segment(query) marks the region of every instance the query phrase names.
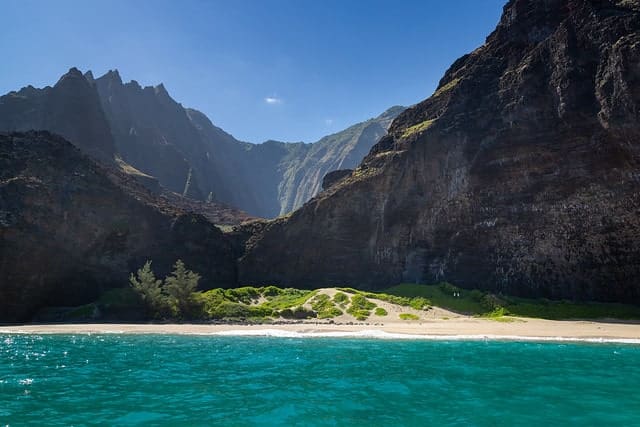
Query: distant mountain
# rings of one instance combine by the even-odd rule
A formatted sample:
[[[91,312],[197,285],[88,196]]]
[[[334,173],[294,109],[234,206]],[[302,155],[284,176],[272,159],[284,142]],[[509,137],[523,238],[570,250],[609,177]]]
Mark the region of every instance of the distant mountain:
[[[377,118],[361,123],[311,144],[268,141],[262,144],[252,144],[240,141],[216,126],[202,112],[186,108],[172,99],[163,85],[142,87],[135,81],[124,83],[116,69],[96,79],[90,71],[84,74],[73,67],[53,88],[36,89],[31,86],[0,97],[0,131],[19,131],[42,129],[58,133],[98,160],[122,165],[150,183],[155,179],[163,186],[176,193],[195,200],[212,200],[232,205],[257,216],[272,217],[294,210],[319,192],[324,175],[334,169],[355,167],[373,145],[385,134],[391,120],[402,111],[402,107],[394,107]]]
[[[377,118],[353,126],[339,133],[323,138],[314,144],[268,141],[261,144],[252,144],[240,141],[213,124],[206,115],[194,109],[184,108],[170,97],[163,85],[142,88],[135,80],[124,85],[117,71],[111,71],[94,80],[106,115],[111,125],[116,145],[125,160],[141,170],[158,178],[160,182],[173,190],[198,199],[211,197],[238,207],[258,216],[273,217],[296,209],[320,191],[322,179],[326,173],[337,168],[355,167],[378,140],[384,135],[392,119],[402,111],[403,107],[394,107]]]
[[[293,162],[288,164],[279,187],[280,214],[285,214],[298,208],[322,190],[322,180],[327,173],[337,170],[355,168],[368,153],[372,146],[385,136],[393,119],[403,111],[404,107],[396,106],[389,109],[377,117],[354,125],[340,132],[327,136],[312,144],[305,146],[306,151]]]

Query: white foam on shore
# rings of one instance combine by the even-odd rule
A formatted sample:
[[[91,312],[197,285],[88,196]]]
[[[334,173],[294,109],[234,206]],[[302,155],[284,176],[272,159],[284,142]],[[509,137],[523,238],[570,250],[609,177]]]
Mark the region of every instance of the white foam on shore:
[[[315,331],[303,332],[272,329],[251,329],[249,330],[230,330],[211,333],[205,335],[226,336],[244,336],[290,338],[363,338],[417,340],[446,341],[516,341],[539,342],[572,342],[605,343],[640,344],[640,339],[632,338],[578,337],[548,336],[494,335],[490,334],[480,335],[434,335],[393,333],[377,330],[345,331]]]

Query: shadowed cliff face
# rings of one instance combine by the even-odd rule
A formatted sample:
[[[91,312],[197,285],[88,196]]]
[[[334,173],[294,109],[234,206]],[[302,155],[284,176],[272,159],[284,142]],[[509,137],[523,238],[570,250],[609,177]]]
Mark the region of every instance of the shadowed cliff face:
[[[60,134],[93,158],[106,163],[113,163],[115,148],[109,126],[101,109],[98,95],[95,89],[76,68],[72,68],[52,87],[37,89],[29,86],[17,92],[12,92],[0,98],[0,130],[9,131],[24,131],[36,129],[44,129]]]
[[[116,170],[98,165],[83,155],[67,141],[45,132],[0,134],[0,321],[24,321],[41,307],[56,305],[70,306],[91,302],[106,288],[127,286],[129,273],[136,270],[147,260],[153,260],[154,269],[159,276],[167,275],[176,259],[182,259],[188,267],[202,275],[200,284],[203,289],[219,286],[228,286],[236,283],[235,258],[230,244],[220,231],[202,216],[184,213],[152,195],[133,178]]]
[[[518,295],[640,302],[640,191],[640,129],[638,119],[640,64],[640,8],[637,1],[537,0],[513,0],[506,5],[500,23],[483,46],[457,60],[445,74],[433,96],[401,114],[353,174],[341,180],[286,219],[276,220],[247,242],[247,252],[240,261],[241,283],[278,283],[284,285],[322,285],[347,284],[358,287],[384,287],[401,281],[430,282],[446,280],[465,287],[476,287]]]

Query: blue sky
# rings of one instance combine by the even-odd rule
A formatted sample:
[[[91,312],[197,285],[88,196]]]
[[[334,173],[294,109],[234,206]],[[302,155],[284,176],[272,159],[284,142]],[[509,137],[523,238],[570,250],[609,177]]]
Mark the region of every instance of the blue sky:
[[[52,84],[72,66],[100,75],[116,67],[125,81],[134,79],[144,86],[163,82],[172,96],[184,105],[202,110],[216,124],[240,139],[252,142],[261,142],[268,139],[312,142],[323,136],[378,114],[393,105],[410,105],[430,96],[444,72],[455,59],[481,45],[497,23],[505,0],[394,0],[252,0],[207,1],[121,0],[99,1],[61,0],[0,0],[0,54],[3,60],[0,72],[0,93],[5,93],[30,84],[40,87]]]

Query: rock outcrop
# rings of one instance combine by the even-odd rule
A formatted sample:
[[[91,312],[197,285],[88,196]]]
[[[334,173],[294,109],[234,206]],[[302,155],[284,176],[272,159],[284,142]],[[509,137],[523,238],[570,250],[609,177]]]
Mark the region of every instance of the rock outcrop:
[[[333,186],[345,178],[351,176],[354,170],[350,169],[341,169],[330,172],[324,176],[322,183],[322,189],[325,190]]]
[[[640,120],[640,4],[630,0],[512,0],[506,5],[500,23],[482,46],[454,62],[431,97],[402,113],[357,169],[288,217],[269,223],[259,235],[247,240],[247,251],[239,265],[241,283],[319,286],[345,284],[357,287],[379,288],[403,281],[430,282],[445,280],[464,287],[476,287],[515,295],[640,303]]]
[[[166,275],[175,261],[181,259],[202,277],[200,284],[203,289],[219,286],[230,286],[236,283],[235,254],[232,245],[214,225],[202,216],[186,213],[151,193],[130,176],[114,168],[95,163],[62,138],[45,132],[0,134],[0,321],[24,321],[44,306],[83,304],[92,301],[106,288],[127,286],[129,273],[136,270],[147,260],[153,260],[153,268],[160,277]]]

